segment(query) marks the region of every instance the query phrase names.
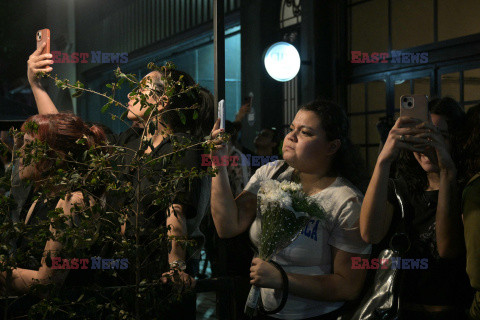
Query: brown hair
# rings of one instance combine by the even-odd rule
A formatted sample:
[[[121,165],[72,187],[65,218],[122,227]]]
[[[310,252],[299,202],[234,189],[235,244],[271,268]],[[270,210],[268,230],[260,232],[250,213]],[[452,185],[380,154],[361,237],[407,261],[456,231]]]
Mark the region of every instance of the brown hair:
[[[105,135],[102,129],[95,125],[90,127],[80,118],[73,114],[65,113],[60,113],[56,114],[35,115],[27,119],[21,128],[22,132],[34,134],[38,140],[47,144],[51,149],[64,157],[69,154],[73,160],[81,162],[84,152],[97,145],[105,145],[106,139]],[[80,138],[85,138],[85,143],[77,143]]]

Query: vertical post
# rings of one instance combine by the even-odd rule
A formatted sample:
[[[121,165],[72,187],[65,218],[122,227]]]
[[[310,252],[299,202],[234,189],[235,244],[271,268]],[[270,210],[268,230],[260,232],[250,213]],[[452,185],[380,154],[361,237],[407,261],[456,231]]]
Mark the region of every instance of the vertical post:
[[[215,114],[218,115],[218,101],[225,99],[225,41],[224,18],[224,0],[213,0],[213,15],[214,37],[214,86],[215,108]]]
[[[213,15],[214,37],[214,89],[215,111],[216,118],[218,118],[218,102],[223,99],[225,99],[225,41],[224,18],[224,0],[213,0]],[[222,282],[216,291],[216,302],[217,312],[221,319],[229,319],[228,314],[232,312],[233,308],[229,311],[227,306],[228,304],[228,298],[225,294],[225,289],[234,291],[230,288],[227,288],[223,282]],[[223,277],[226,273],[226,245],[224,241],[219,241],[216,255],[218,272]]]

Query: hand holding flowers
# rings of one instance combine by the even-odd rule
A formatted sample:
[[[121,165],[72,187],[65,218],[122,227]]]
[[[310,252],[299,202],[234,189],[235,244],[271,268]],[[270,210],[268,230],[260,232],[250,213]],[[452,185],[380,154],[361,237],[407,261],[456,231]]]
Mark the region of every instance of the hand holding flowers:
[[[282,288],[282,280],[279,271],[271,263],[265,262],[279,251],[286,247],[294,241],[309,220],[313,217],[324,219],[325,213],[322,208],[303,192],[302,185],[288,181],[267,180],[261,183],[261,187],[258,194],[259,213],[261,221],[261,227],[259,251],[259,257],[252,261],[251,275],[253,284],[249,294],[245,308],[245,313],[250,316],[254,315],[260,294],[259,286],[278,289]]]
[[[271,264],[259,258],[254,258],[252,261],[252,265],[250,269],[250,277],[251,279],[250,284],[254,285],[258,287],[263,287],[277,289],[281,289],[282,285],[282,280],[280,271]]]

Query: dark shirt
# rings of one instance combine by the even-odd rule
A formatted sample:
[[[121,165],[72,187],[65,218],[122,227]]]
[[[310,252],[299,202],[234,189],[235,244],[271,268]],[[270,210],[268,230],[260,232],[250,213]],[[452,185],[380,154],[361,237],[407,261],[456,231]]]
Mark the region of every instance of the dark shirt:
[[[120,171],[124,173],[119,179],[131,182],[133,189],[139,189],[140,201],[134,196],[128,198],[120,197],[111,191],[107,196],[107,203],[113,206],[116,210],[128,207],[140,211],[139,222],[142,229],[141,236],[141,243],[146,244],[154,243],[162,231],[158,228],[166,226],[166,212],[170,203],[182,205],[187,219],[192,219],[196,216],[200,193],[201,181],[197,178],[192,179],[180,178],[175,185],[159,194],[156,189],[159,182],[172,180],[170,175],[179,170],[189,170],[193,168],[199,169],[201,161],[200,150],[188,149],[175,154],[170,154],[175,151],[177,143],[186,144],[190,141],[190,136],[186,134],[177,134],[168,136],[148,155],[142,156],[142,163],[160,157],[164,157],[153,165],[145,165],[140,173],[141,180],[139,184],[137,167],[129,166],[134,162],[135,150],[139,150],[141,139],[141,129],[128,129],[130,130],[116,137],[109,137],[109,141],[125,147],[125,151],[116,161]],[[146,274],[152,275],[160,270],[168,267],[167,260],[167,245],[152,244],[150,248],[145,245],[142,249],[144,254],[156,257],[149,260],[151,266],[146,266]],[[135,221],[135,216],[131,213],[126,230],[127,237],[133,237]]]
[[[428,259],[428,269],[417,268],[413,269],[402,269],[403,275],[400,291],[400,296],[403,301],[416,304],[435,305],[464,305],[467,299],[465,290],[467,282],[465,267],[465,255],[455,259],[444,259],[439,256],[437,247],[435,221],[439,191],[427,191],[416,193],[403,182],[396,180],[396,186],[404,202],[407,229],[411,243],[410,249],[406,254],[405,258],[416,259]],[[392,184],[389,182],[388,193],[388,200],[395,208],[394,215],[389,232],[380,245],[380,247],[387,247],[392,235],[398,228],[401,217],[401,211]]]
[[[200,162],[201,158],[199,150],[188,149],[180,154],[169,156],[160,163],[146,169],[142,174],[143,178],[140,187],[143,199],[140,204],[142,213],[144,211],[150,215],[157,211],[153,203],[155,197],[153,187],[161,180],[163,169],[167,170],[182,169],[200,168]],[[137,184],[133,176],[137,173],[125,167],[130,165],[135,155],[132,150],[138,150],[140,146],[140,141],[143,130],[142,128],[132,127],[119,135],[113,134],[107,136],[108,141],[115,146],[125,147],[125,153],[116,162],[122,166],[125,173],[124,178],[132,181],[136,187]],[[196,178],[190,185],[187,179],[181,179],[176,188],[176,194],[174,198],[174,203],[188,206],[188,218],[195,214],[192,209],[197,208],[199,182]],[[191,137],[186,134],[174,134],[166,138],[151,152],[150,156],[154,158],[169,154],[175,151],[173,145],[176,142],[187,143]]]
[[[43,239],[38,239],[38,241],[34,241],[35,237],[41,234],[48,235],[49,226],[50,226],[48,215],[49,212],[55,210],[57,204],[60,198],[50,199],[46,202],[44,198],[39,198],[26,225],[27,227],[27,231],[23,236],[18,239],[17,246],[17,250],[15,254],[20,259],[21,263],[20,267],[25,269],[38,270],[41,266],[41,261],[46,243],[48,239],[46,237]]]
[[[176,170],[180,170],[196,168],[200,168],[200,162],[201,158],[199,150],[189,149],[173,155],[168,155],[175,151],[174,144],[179,143],[187,144],[190,138],[187,134],[177,134],[166,137],[149,155],[145,155],[145,159],[163,157],[161,161],[152,166],[146,165],[141,173],[142,179],[139,186],[141,196],[140,207],[140,211],[144,213],[149,217],[159,214],[164,216],[165,212],[159,212],[159,210],[166,210],[166,208],[159,208],[162,206],[154,203],[158,195],[155,194],[155,186],[160,182],[162,177],[172,173]],[[181,178],[176,186],[172,203],[179,204],[186,206],[187,214],[187,218],[193,217],[197,206],[199,189],[199,180],[195,179],[189,182],[187,178]],[[135,154],[132,150],[139,150],[141,131],[131,132],[122,134],[117,141],[126,147],[125,154],[117,161],[122,164],[125,174],[124,178],[128,180],[132,181],[134,187],[138,187],[138,182],[135,178],[138,172],[134,168],[124,167],[132,164]]]
[[[136,141],[141,137],[143,130],[143,128],[137,127],[130,127],[130,128],[123,132],[119,134],[108,134],[107,137],[108,142],[112,145],[117,146],[125,146],[129,145],[132,141]]]

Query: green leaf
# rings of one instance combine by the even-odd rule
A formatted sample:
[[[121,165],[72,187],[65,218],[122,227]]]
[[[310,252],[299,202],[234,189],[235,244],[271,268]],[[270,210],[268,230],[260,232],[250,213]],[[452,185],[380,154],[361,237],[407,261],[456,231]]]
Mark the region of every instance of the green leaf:
[[[101,108],[101,112],[104,113],[107,111],[112,103],[111,101],[110,101]]]
[[[81,90],[77,90],[72,94],[72,98],[76,98],[82,95],[83,93],[83,91]]]
[[[186,117],[183,112],[179,110],[178,113],[181,121],[184,126],[186,123]]]
[[[127,110],[128,111],[124,111],[120,117],[121,120],[124,120],[128,114],[129,111]]]
[[[78,80],[75,84],[75,86],[80,88],[84,88],[84,84],[79,81]]]
[[[197,120],[199,115],[197,110],[195,110],[193,114],[193,119],[196,120]]]

